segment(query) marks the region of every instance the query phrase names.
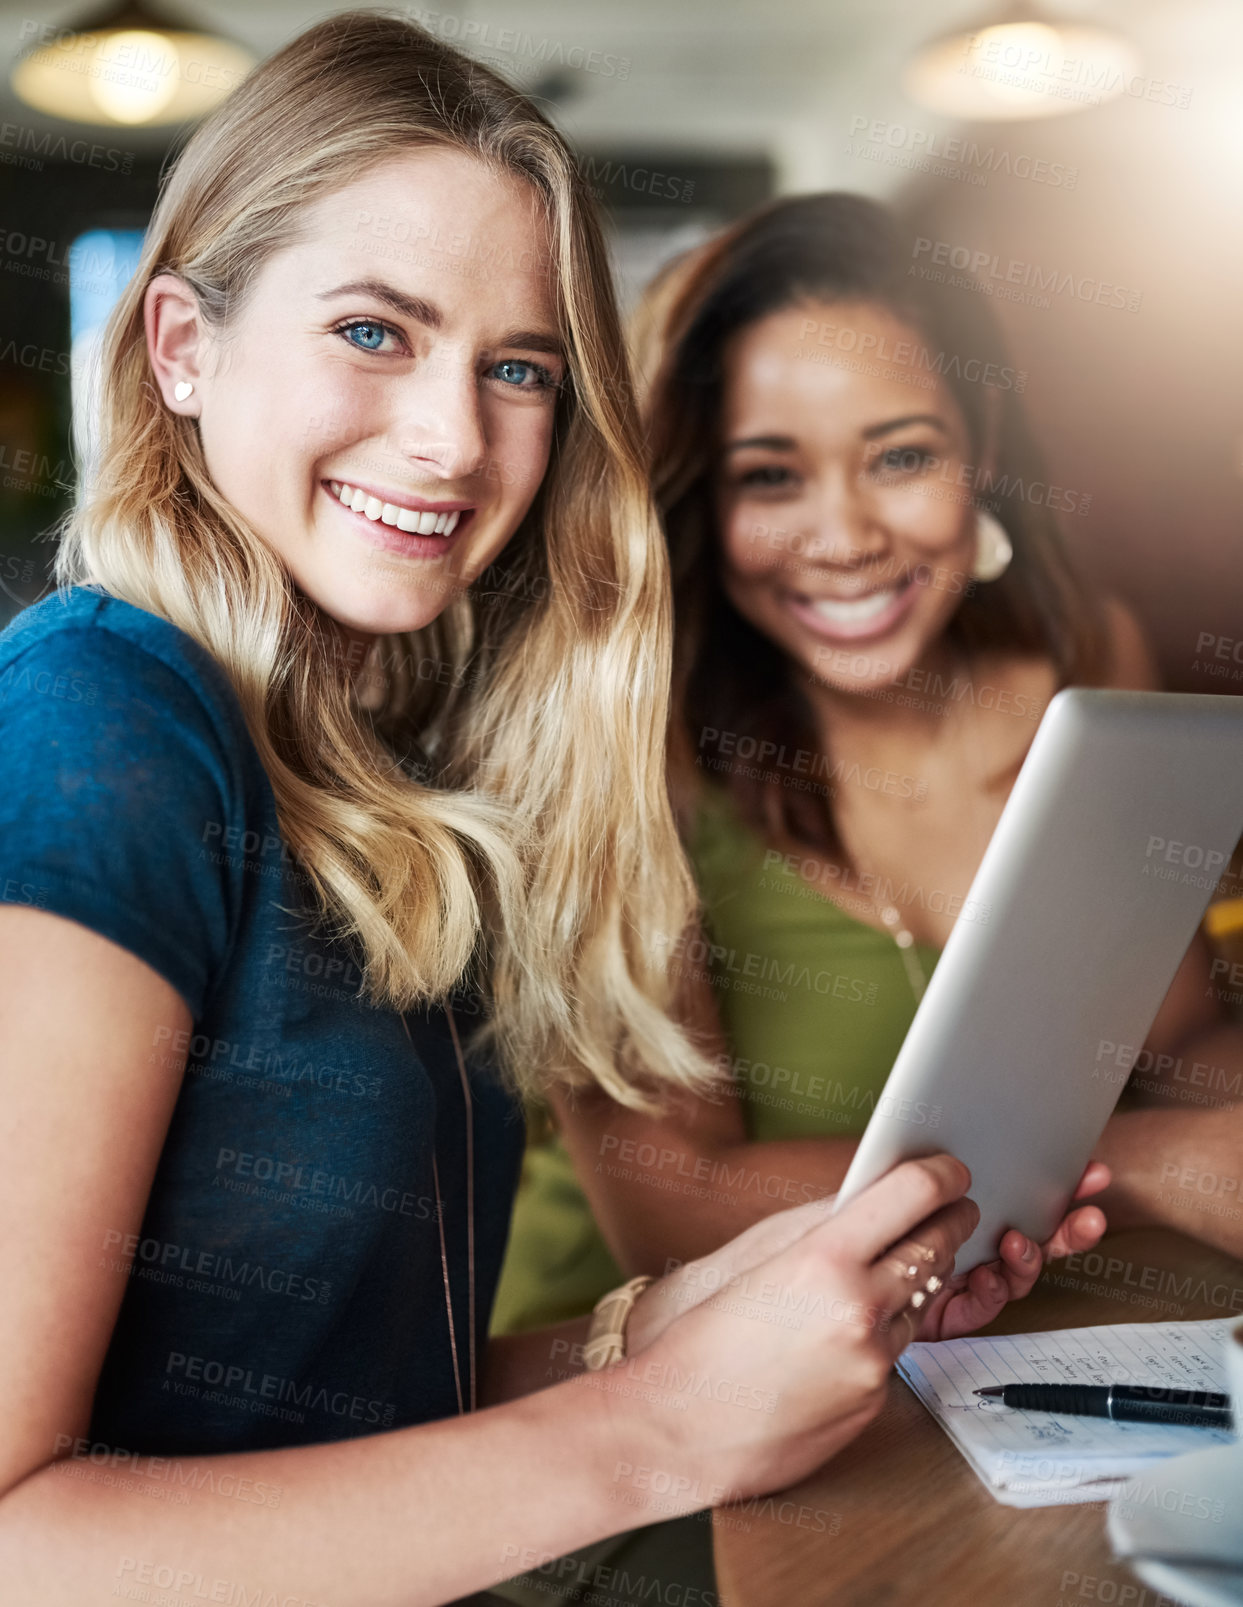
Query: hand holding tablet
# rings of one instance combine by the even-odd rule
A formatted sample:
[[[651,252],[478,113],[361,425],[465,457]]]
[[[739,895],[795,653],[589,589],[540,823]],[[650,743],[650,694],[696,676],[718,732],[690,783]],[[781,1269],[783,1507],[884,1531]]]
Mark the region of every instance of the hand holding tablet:
[[[945,1150],[968,1165],[981,1222],[955,1258],[960,1274],[994,1259],[1008,1227],[1044,1242],[1061,1220],[1225,866],[1243,831],[1243,697],[1066,688],[1052,699],[970,889],[966,907],[983,913],[955,925],[837,1197],[838,1208],[902,1160]]]

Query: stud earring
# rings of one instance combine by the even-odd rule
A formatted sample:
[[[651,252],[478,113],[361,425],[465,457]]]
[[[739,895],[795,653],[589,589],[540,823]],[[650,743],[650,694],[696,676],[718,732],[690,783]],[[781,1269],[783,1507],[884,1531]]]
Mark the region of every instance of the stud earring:
[[[973,579],[984,582],[996,580],[1006,571],[1013,557],[1013,547],[1005,530],[998,519],[988,510],[981,509],[976,512],[976,554],[970,574]]]
[[[191,394],[194,388],[192,383],[186,380],[182,380],[175,385],[173,394],[177,401],[185,401]]]

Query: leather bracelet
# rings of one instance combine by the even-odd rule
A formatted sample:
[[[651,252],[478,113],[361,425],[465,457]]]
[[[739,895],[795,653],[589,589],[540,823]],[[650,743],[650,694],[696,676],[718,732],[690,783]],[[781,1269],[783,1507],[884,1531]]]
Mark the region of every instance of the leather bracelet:
[[[630,1313],[638,1297],[654,1279],[651,1275],[640,1275],[604,1295],[596,1302],[584,1347],[584,1365],[588,1371],[599,1370],[625,1358],[626,1353],[626,1327]]]

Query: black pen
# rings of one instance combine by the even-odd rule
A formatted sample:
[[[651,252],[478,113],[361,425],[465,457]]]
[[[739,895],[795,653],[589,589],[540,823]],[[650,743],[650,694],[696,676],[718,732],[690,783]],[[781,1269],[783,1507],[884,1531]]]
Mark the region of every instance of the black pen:
[[[999,1400],[1008,1408],[1110,1418],[1116,1420],[1232,1429],[1233,1425],[1229,1395],[1173,1388],[1114,1385],[1096,1386],[1061,1384],[1009,1384],[974,1390],[977,1396]]]

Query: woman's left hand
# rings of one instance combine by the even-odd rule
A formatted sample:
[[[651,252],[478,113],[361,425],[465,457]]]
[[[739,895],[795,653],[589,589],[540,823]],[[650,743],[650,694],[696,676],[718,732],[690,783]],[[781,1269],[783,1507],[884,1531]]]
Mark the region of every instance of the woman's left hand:
[[[1043,1248],[1017,1230],[1009,1230],[1000,1241],[1001,1259],[975,1267],[970,1273],[951,1278],[925,1309],[923,1322],[914,1337],[920,1341],[944,1340],[972,1333],[992,1321],[1009,1301],[1022,1298],[1031,1291],[1046,1261],[1093,1248],[1107,1229],[1103,1212],[1094,1205],[1070,1210]],[[1076,1202],[1104,1190],[1112,1180],[1108,1166],[1094,1160],[1088,1164],[1073,1197]]]

